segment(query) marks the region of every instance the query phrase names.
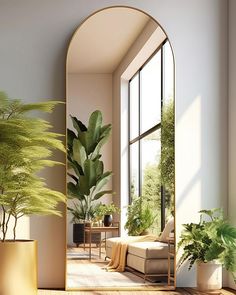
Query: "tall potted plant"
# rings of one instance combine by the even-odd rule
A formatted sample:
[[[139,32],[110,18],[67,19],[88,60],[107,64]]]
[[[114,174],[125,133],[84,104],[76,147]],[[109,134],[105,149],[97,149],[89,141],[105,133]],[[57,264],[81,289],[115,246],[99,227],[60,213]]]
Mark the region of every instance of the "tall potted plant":
[[[181,234],[178,246],[183,248],[183,254],[180,260],[180,265],[185,261],[189,261],[189,271],[196,261],[197,267],[197,286],[199,290],[222,289],[222,266],[232,273],[235,283],[236,281],[236,228],[230,224],[227,220],[224,219],[222,209],[213,209],[211,210],[200,210],[201,215],[199,223],[194,223],[184,224],[184,229]],[[204,219],[204,217],[208,217],[208,219]]]
[[[1,92],[0,95],[0,197],[0,231],[0,294],[14,295],[18,294],[31,295],[37,294],[37,245],[36,241],[16,240],[16,231],[18,220],[24,216],[29,216],[33,214],[44,215],[52,214],[61,216],[61,213],[56,209],[58,202],[65,201],[65,196],[60,192],[49,189],[45,184],[45,180],[36,174],[47,166],[52,166],[59,163],[49,159],[53,150],[60,150],[64,152],[64,147],[61,141],[58,139],[60,135],[50,131],[51,126],[47,121],[28,115],[32,111],[51,112],[57,103],[52,101],[40,103],[25,104],[19,100],[10,100],[7,95]],[[9,239],[12,232],[12,240]]]
[[[99,200],[103,195],[112,193],[112,191],[103,189],[110,179],[112,172],[110,171],[104,171],[104,165],[101,159],[101,148],[107,141],[111,132],[111,124],[102,126],[102,115],[101,111],[97,110],[90,115],[89,120],[88,127],[87,127],[75,117],[71,117],[75,132],[69,129],[67,131],[67,149],[68,167],[73,172],[68,174],[72,181],[68,182],[67,189],[68,187],[68,196],[73,199],[77,206],[73,208],[68,208],[72,213],[75,208],[81,217],[82,224],[74,224],[73,228],[74,230],[73,235],[75,244],[83,243],[84,239],[84,234],[83,230],[84,222],[89,221],[93,218],[93,208],[97,200]]]

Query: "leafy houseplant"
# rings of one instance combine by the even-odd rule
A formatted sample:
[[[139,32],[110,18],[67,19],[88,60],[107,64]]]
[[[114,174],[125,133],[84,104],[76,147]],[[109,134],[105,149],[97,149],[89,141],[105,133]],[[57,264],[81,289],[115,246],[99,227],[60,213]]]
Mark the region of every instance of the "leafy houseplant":
[[[140,197],[133,198],[131,205],[128,205],[127,214],[127,220],[124,228],[128,230],[128,234],[131,235],[135,236],[140,235],[146,231],[153,223],[155,219],[153,215],[151,210],[145,202],[144,198],[140,196]]]
[[[211,210],[200,210],[201,215],[199,223],[194,223],[184,224],[184,229],[181,234],[178,246],[183,248],[183,254],[180,260],[180,266],[185,261],[190,261],[189,268],[190,270],[195,262],[205,264],[214,261],[218,261],[225,268],[232,273],[235,283],[236,281],[235,273],[236,271],[236,229],[234,226],[230,225],[228,221],[224,219],[222,209],[213,209]],[[205,220],[204,217],[208,217],[208,220]]]
[[[104,172],[104,165],[101,159],[101,148],[107,141],[111,132],[111,124],[102,126],[102,115],[100,111],[96,110],[90,115],[89,122],[87,127],[75,117],[71,117],[75,132],[69,129],[67,131],[67,148],[68,168],[74,172],[68,174],[72,180],[67,185],[69,197],[74,200],[74,204],[78,204],[73,208],[68,208],[73,214],[73,210],[76,209],[82,222],[92,220],[94,215],[93,210],[97,200],[99,200],[103,195],[112,193],[112,190],[103,190],[103,187],[107,184],[113,172],[109,171]],[[81,236],[81,243],[83,240],[83,236]]]
[[[41,215],[62,215],[57,209],[58,202],[65,201],[65,196],[60,192],[49,189],[46,185],[45,180],[36,174],[47,166],[52,166],[60,163],[49,159],[53,150],[65,151],[62,142],[58,139],[60,135],[50,131],[51,125],[47,121],[27,115],[32,111],[40,111],[50,113],[53,109],[57,102],[52,101],[39,103],[25,104],[19,100],[11,100],[2,91],[0,94],[0,191],[0,230],[1,234],[0,241],[0,252],[4,252],[6,248],[13,247],[9,240],[7,240],[11,228],[10,223],[13,222],[13,240],[16,246],[24,241],[16,241],[16,230],[18,221],[21,217],[34,214]],[[3,289],[8,288],[3,280],[0,280],[0,293],[11,294],[10,290]],[[2,269],[4,266],[2,259],[7,263],[7,259],[4,254],[0,254],[1,262],[0,273],[6,273],[6,269]],[[28,249],[30,242],[25,243],[26,253]],[[26,288],[22,294],[28,294],[27,287]],[[12,286],[12,288],[17,288],[20,286]],[[31,273],[35,273],[33,267]],[[17,268],[15,263],[13,267]]]
[[[111,204],[100,204],[100,205],[97,210],[98,210],[98,212],[97,214],[101,215],[99,216],[104,216],[104,221],[103,219],[104,225],[105,226],[109,226],[111,225],[113,220],[112,213],[120,212],[120,209],[113,203],[109,203]]]

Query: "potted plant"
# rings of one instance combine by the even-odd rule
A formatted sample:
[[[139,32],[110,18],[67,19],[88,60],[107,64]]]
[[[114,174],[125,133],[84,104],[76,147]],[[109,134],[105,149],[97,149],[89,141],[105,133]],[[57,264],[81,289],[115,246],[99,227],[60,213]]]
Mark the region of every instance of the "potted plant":
[[[70,212],[72,216],[71,222],[73,223],[73,241],[76,245],[78,247],[80,243],[88,242],[89,240],[89,236],[87,232],[85,235],[84,237],[84,228],[86,224],[86,220],[84,219],[84,215],[82,211],[83,207],[82,207],[78,204],[74,202],[73,203],[73,207],[67,207]],[[89,214],[90,218],[89,222],[93,221],[93,224],[97,223],[99,219],[99,217],[96,212],[99,212],[98,206],[99,208],[100,204],[96,204],[95,206],[91,206]],[[97,244],[97,246],[100,242],[101,238],[101,234],[99,233],[92,233],[92,242]]]
[[[68,182],[67,189],[68,187],[68,194],[69,198],[73,199],[79,210],[81,217],[82,223],[80,226],[83,232],[84,222],[91,222],[93,218],[93,208],[96,203],[103,195],[112,193],[112,190],[103,190],[104,186],[107,184],[111,177],[112,173],[111,171],[104,171],[104,165],[101,159],[101,148],[107,141],[111,132],[111,124],[102,126],[102,114],[98,109],[90,115],[89,122],[87,127],[75,117],[71,117],[75,132],[69,129],[67,131],[67,149],[68,167],[70,171],[68,174],[72,181]],[[84,233],[82,232],[81,236],[76,238],[76,244],[83,243],[84,239]],[[73,213],[73,208],[69,207],[68,209]],[[93,240],[93,236],[97,234],[92,234],[92,242]]]
[[[62,142],[58,139],[60,135],[50,131],[51,125],[47,121],[28,115],[32,111],[51,112],[57,103],[52,101],[40,103],[25,104],[19,100],[11,100],[2,91],[0,95],[0,199],[0,275],[0,294],[14,295],[19,294],[30,295],[37,294],[37,254],[36,241],[22,240],[16,240],[16,230],[19,219],[25,216],[29,216],[33,214],[42,215],[54,214],[55,215],[62,215],[57,209],[58,202],[65,202],[65,197],[62,193],[52,190],[47,187],[44,179],[38,176],[38,172],[47,166],[52,166],[60,163],[49,159],[53,150],[65,151]]]
[[[152,209],[149,208],[148,204],[146,204],[144,199],[141,195],[140,197],[133,197],[133,201],[129,206],[128,204],[127,215],[127,220],[124,228],[128,230],[128,234],[132,236],[136,236],[144,234],[146,234],[147,231],[153,223],[155,219],[155,218],[152,212]]]
[[[213,209],[211,210],[202,210],[198,212],[201,213],[199,223],[194,223],[184,224],[184,229],[181,234],[179,244],[178,242],[178,247],[183,247],[183,254],[180,260],[180,266],[184,261],[189,261],[189,271],[196,261],[197,267],[197,286],[199,290],[220,289],[222,286],[222,266],[232,273],[235,283],[236,281],[235,273],[236,271],[236,228],[229,223],[225,218],[224,220],[222,209]]]
[[[111,204],[101,204],[98,209],[98,210],[100,216],[104,216],[103,222],[104,226],[111,226],[112,222],[113,222],[113,218],[112,213],[120,212],[120,209],[113,203],[109,203]]]

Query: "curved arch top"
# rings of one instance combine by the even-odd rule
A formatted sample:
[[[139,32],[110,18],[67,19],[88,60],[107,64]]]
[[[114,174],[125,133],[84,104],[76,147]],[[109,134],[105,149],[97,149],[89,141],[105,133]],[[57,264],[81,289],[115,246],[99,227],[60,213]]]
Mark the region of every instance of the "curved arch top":
[[[75,72],[75,69],[70,70],[76,66],[71,64],[76,60],[77,65],[80,65],[80,71],[82,72],[84,60],[87,63],[93,63],[94,60],[89,58],[90,57],[94,58],[99,56],[102,52],[104,56],[107,52],[110,59],[115,58],[109,52],[108,47],[116,48],[115,53],[116,53],[115,57],[118,61],[127,50],[129,46],[133,43],[135,39],[148,21],[158,26],[169,41],[172,50],[173,58],[175,57],[171,43],[165,30],[157,20],[144,11],[133,7],[117,5],[103,8],[93,13],[83,20],[73,34],[69,44],[66,59],[66,72]],[[92,50],[94,50],[99,43],[101,44],[105,39],[106,41],[103,47],[98,46],[98,54],[93,54]],[[104,63],[104,59],[100,61],[97,61],[95,67],[99,68]],[[77,50],[79,46],[80,51],[75,59],[73,52]],[[88,55],[88,59],[83,58],[85,53]],[[99,26],[92,26],[97,23],[101,24]],[[96,31],[94,31],[95,27],[96,27]],[[117,34],[119,38],[116,38]],[[92,35],[93,37],[89,40]]]

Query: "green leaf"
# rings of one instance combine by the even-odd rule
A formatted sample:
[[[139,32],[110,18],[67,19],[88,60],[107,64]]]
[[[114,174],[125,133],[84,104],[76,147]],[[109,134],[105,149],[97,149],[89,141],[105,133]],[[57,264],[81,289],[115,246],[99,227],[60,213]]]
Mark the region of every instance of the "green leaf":
[[[103,174],[97,182],[94,190],[94,194],[96,194],[101,191],[102,188],[107,184],[111,177],[112,173],[113,172],[107,172]]]
[[[216,242],[212,242],[211,244],[206,251],[205,256],[205,260],[207,261],[211,261],[215,259],[218,259],[220,254],[226,249],[221,245]]]
[[[103,195],[108,194],[112,194],[113,193],[112,190],[104,190],[106,191],[102,191],[98,193],[94,196],[92,200],[94,200],[92,201],[96,200],[100,199]]]
[[[84,169],[84,165],[85,161],[87,158],[86,152],[84,147],[78,139],[74,139],[73,144],[73,158],[79,165],[82,169],[83,171]]]
[[[96,175],[96,179],[98,179],[102,176],[104,169],[104,165],[102,161],[97,160],[95,161],[94,162],[95,169]]]
[[[111,126],[110,124],[105,126],[102,128],[106,127],[105,128],[102,133],[101,132],[100,138],[96,146],[96,147],[92,153],[91,158],[91,159],[95,159],[99,154],[102,147],[108,140],[111,132]]]
[[[88,150],[86,138],[86,133],[87,129],[85,125],[75,117],[71,116],[72,121],[73,125],[73,126],[76,130],[78,134],[78,138],[83,146],[85,147],[86,151]]]
[[[78,178],[72,174],[68,173],[66,174],[71,177],[77,184],[78,182]]]
[[[71,130],[69,129],[67,129],[67,143],[71,148],[73,144],[73,141],[76,137],[75,133]]]
[[[90,160],[86,160],[84,163],[84,168],[85,176],[87,179],[88,188],[90,189],[91,188],[96,184],[96,169],[95,164],[94,162]]]
[[[92,113],[89,119],[89,123],[88,128],[86,135],[87,151],[88,155],[93,152],[97,144],[98,139],[99,140],[101,124],[102,124],[102,115],[100,111],[96,111]]]

